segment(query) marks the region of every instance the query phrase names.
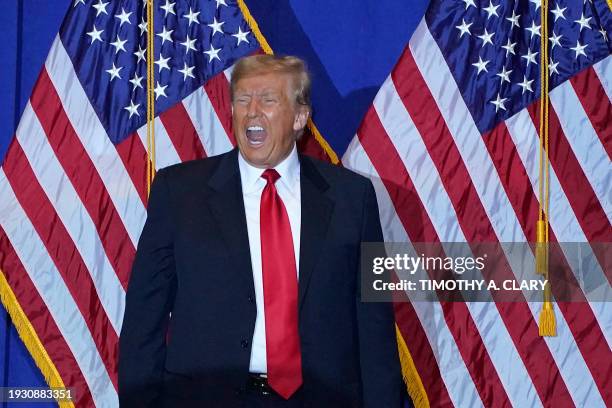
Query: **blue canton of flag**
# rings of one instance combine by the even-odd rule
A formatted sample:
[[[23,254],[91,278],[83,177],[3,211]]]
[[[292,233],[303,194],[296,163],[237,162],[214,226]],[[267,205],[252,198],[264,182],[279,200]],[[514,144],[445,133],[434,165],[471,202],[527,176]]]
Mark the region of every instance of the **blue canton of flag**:
[[[75,0],[60,30],[60,36],[90,101],[113,143],[117,144],[146,123],[146,62],[148,57],[147,42],[146,1],[133,0],[120,2]],[[229,0],[169,1],[154,1],[155,58],[155,74],[154,83],[156,115],[162,113],[201,86],[210,78],[232,65],[237,59],[254,51],[259,47],[248,27],[236,2]]]
[[[425,17],[428,25],[447,62],[478,128],[482,133],[493,128],[500,121],[510,117],[540,97],[540,76],[541,0],[517,1],[508,2],[497,0],[447,0],[432,4]],[[612,24],[606,0],[580,1],[559,0],[549,2],[549,89],[553,88],[583,69],[608,56],[612,50],[608,33]]]

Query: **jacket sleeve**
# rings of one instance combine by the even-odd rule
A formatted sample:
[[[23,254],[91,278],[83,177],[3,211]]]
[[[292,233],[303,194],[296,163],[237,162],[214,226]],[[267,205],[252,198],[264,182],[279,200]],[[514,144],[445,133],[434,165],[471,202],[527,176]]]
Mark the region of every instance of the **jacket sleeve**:
[[[361,293],[357,293],[357,316],[359,331],[359,339],[361,374],[364,407],[368,408],[373,407],[390,407],[395,408],[401,406],[402,390],[403,383],[401,373],[395,330],[393,307],[391,302],[361,302]],[[362,242],[383,242],[382,233],[376,196],[372,184],[368,181],[365,189],[362,225]],[[357,289],[361,292],[361,277]]]
[[[119,369],[118,376],[120,406],[125,407],[133,407],[156,406],[161,394],[166,350],[166,337],[168,324],[176,290],[176,284],[173,242],[173,227],[170,195],[165,171],[161,170],[154,179],[149,198],[146,222],[139,241],[126,296],[126,306],[119,344]]]

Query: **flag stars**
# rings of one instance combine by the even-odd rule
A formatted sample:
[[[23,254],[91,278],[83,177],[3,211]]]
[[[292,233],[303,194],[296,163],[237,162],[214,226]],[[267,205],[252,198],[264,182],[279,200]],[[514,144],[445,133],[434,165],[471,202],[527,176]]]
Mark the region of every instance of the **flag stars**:
[[[489,102],[494,105],[495,105],[495,112],[497,113],[499,109],[506,110],[505,105],[504,105],[507,99],[508,98],[501,98],[499,92],[495,100]]]
[[[166,26],[164,26],[162,31],[163,32],[155,34],[158,36],[162,39],[162,46],[165,42],[166,41],[170,41],[172,44],[172,34],[174,30],[167,30]]]
[[[484,47],[487,43],[493,45],[492,39],[495,33],[494,32],[490,33],[489,34],[486,28],[485,28],[484,32],[482,35],[476,36],[479,38],[482,40],[483,40],[483,42],[482,46]]]
[[[538,52],[533,52],[529,48],[527,54],[521,56],[522,59],[523,57],[526,61],[527,67],[531,64],[529,63],[533,63],[537,65],[535,58],[537,56]]]
[[[593,18],[592,17],[586,18],[585,19],[584,12],[583,12],[580,19],[573,21],[580,25],[580,33],[585,26],[586,28],[590,29],[589,21]]]
[[[176,15],[174,8],[176,3],[170,3],[170,0],[166,0],[166,1],[165,5],[159,7],[165,11],[165,17],[167,17],[169,13],[172,14]]]
[[[107,14],[108,16],[108,11],[107,13],[106,8],[109,3],[110,2],[103,2],[102,0],[98,0],[100,1],[96,4],[91,6],[97,10],[96,15],[97,16],[102,13]]]
[[[188,80],[187,79],[187,77],[194,78],[193,71],[195,68],[195,66],[188,66],[186,62],[185,61],[183,69],[178,70],[184,77],[184,81]]]
[[[465,19],[462,19],[462,24],[455,27],[460,30],[460,38],[465,34],[471,35],[470,29],[470,25],[471,27],[473,23],[466,24]]]
[[[189,13],[184,15],[183,16],[183,17],[188,19],[188,26],[189,28],[192,23],[199,24],[200,24],[200,21],[198,19],[198,15],[201,13],[192,11],[191,6],[189,9]]]
[[[164,58],[164,57],[160,52],[160,56],[158,60],[153,62],[155,63],[154,64],[158,65],[159,70],[160,74],[164,68],[170,70],[170,68],[168,64],[168,62],[170,59],[170,57]]]
[[[576,45],[575,47],[570,47],[571,50],[575,51],[575,59],[577,59],[579,55],[582,55],[586,57],[586,54],[584,50],[588,47],[588,44],[583,44],[585,45],[580,44],[579,40],[577,40]]]
[[[215,49],[213,45],[211,44],[210,50],[203,52],[208,55],[209,59],[209,63],[213,61],[212,60],[216,59],[220,61],[220,59],[218,55],[221,49]]]
[[[510,83],[509,75],[512,73],[512,70],[506,71],[506,67],[502,67],[502,71],[500,73],[495,74],[500,77],[500,86],[505,81]]]
[[[500,47],[506,50],[506,57],[508,57],[508,54],[516,55],[514,49],[517,43],[516,42],[512,43],[511,42],[509,38],[508,37],[506,45]]]
[[[113,61],[112,66],[113,67],[105,71],[111,75],[110,80],[112,83],[113,79],[117,78],[121,79],[120,72],[120,70],[124,67],[116,67]]]
[[[549,71],[549,76],[550,74],[551,78],[553,73],[557,75],[559,75],[558,69],[557,67],[559,64],[559,62],[554,62],[551,57],[548,65]]]
[[[128,13],[127,14],[122,6],[122,12],[119,14],[115,15],[115,19],[116,18],[120,20],[120,27],[125,23],[131,24],[129,18],[132,13],[133,12]]]
[[[127,41],[127,39],[123,40],[122,41],[120,37],[118,33],[115,42],[114,42],[109,43],[114,47],[115,47],[115,54],[119,53],[119,51],[123,51],[126,52],[126,50],[124,46]]]
[[[155,97],[156,100],[161,96],[168,98],[165,92],[165,90],[168,86],[169,85],[161,86],[158,80],[154,89]]]
[[[145,55],[146,51],[146,47],[145,49],[142,49],[140,45],[138,47],[138,51],[134,52],[134,54],[137,58],[136,64],[137,63],[139,63],[142,59],[142,61],[146,61]]]
[[[142,76],[137,76],[139,75],[135,72],[133,78],[128,81],[133,84],[133,90],[137,89],[135,88],[140,88],[142,89],[143,87],[141,83],[144,77]]]
[[[608,42],[607,32],[603,29],[603,27],[599,30],[598,30],[599,32],[602,36],[605,42]]]
[[[531,27],[525,29],[530,32],[531,36],[530,39],[533,39],[534,36],[541,36],[540,30],[541,26],[535,24],[535,21],[532,21]]]
[[[223,34],[223,32],[221,28],[224,23],[225,22],[218,22],[216,18],[214,16],[213,23],[206,25],[211,28],[212,28],[213,31],[211,36],[214,36],[217,32],[221,34]]]
[[[103,42],[101,35],[104,31],[105,30],[97,30],[97,29],[94,23],[93,31],[87,32],[87,33],[91,38],[91,43],[89,44],[93,44],[96,40],[97,41]]]
[[[465,4],[465,8],[466,10],[471,6],[475,7],[476,9],[476,6],[474,2],[474,0],[462,0]]]
[[[527,80],[527,78],[524,74],[524,77],[523,82],[516,84],[522,88],[522,94],[524,94],[526,90],[527,91],[533,93],[533,90],[531,84],[535,80]]]
[[[196,39],[190,39],[189,35],[188,34],[184,42],[181,42],[180,44],[185,47],[185,53],[187,54],[190,50],[197,51],[196,47],[195,46]]]
[[[515,26],[518,28],[520,28],[519,21],[520,15],[516,15],[514,10],[512,11],[512,15],[511,17],[507,17],[506,20],[508,20],[511,24],[511,29]]]
[[[84,0],[75,0],[74,5],[73,3],[73,7],[75,7],[79,4],[81,4],[85,5],[85,4]]]
[[[488,72],[487,67],[486,69],[487,64],[491,61],[487,60],[483,61],[479,55],[479,61],[476,63],[471,64],[477,68],[477,76],[483,71]]]
[[[129,106],[123,108],[129,112],[129,116],[130,120],[131,118],[135,113],[137,116],[141,116],[140,115],[138,111],[138,106],[139,108],[140,104],[133,104],[135,103],[131,100]]]
[[[231,35],[237,39],[237,46],[239,46],[241,42],[245,42],[248,44],[249,42],[247,38],[247,36],[250,32],[251,31],[242,32],[241,27],[238,27],[238,33]]]
[[[561,47],[562,47],[560,40],[564,36],[556,34],[553,30],[553,34],[549,39],[549,40],[551,43],[551,51],[557,45]]]
[[[140,33],[141,37],[145,32],[148,32],[148,27],[147,23],[144,19],[144,17],[143,17],[140,24],[138,26],[141,31]]]
[[[555,15],[555,23],[559,18],[566,19],[564,13],[567,8],[568,7],[565,7],[561,9],[559,5],[560,4],[557,4],[555,9],[551,10],[551,13]]]
[[[228,7],[228,6],[225,1],[226,0],[215,0],[216,4],[216,8],[218,8],[222,5]]]
[[[177,3],[170,3],[170,0],[166,0],[166,4],[165,4],[162,6],[160,8],[165,11],[164,17],[168,17],[168,13],[173,14],[176,16],[176,14],[174,11],[174,5]]]
[[[496,17],[500,17],[499,16],[496,9],[500,7],[499,3],[498,5],[493,5],[492,1],[490,1],[489,4],[490,5],[482,10],[485,10],[487,13],[487,20],[493,16],[494,14]]]

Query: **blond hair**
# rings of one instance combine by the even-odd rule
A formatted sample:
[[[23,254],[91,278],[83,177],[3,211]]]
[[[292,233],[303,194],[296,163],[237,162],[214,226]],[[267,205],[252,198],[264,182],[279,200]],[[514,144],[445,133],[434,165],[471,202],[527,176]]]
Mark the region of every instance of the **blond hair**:
[[[311,100],[310,96],[311,88],[311,80],[305,62],[298,57],[290,56],[279,57],[274,55],[262,54],[242,58],[236,63],[232,73],[230,84],[230,90],[232,101],[237,82],[242,78],[271,73],[276,73],[287,74],[291,76],[294,94],[294,99],[297,104],[307,106],[310,111],[311,107]]]

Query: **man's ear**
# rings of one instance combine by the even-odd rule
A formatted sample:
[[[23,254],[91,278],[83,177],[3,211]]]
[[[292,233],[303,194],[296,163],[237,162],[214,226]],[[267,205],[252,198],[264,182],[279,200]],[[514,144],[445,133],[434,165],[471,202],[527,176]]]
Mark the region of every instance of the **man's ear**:
[[[310,114],[310,109],[306,106],[300,105],[296,114],[294,122],[294,126],[293,126],[295,131],[299,131],[304,129],[307,123],[308,118]]]

